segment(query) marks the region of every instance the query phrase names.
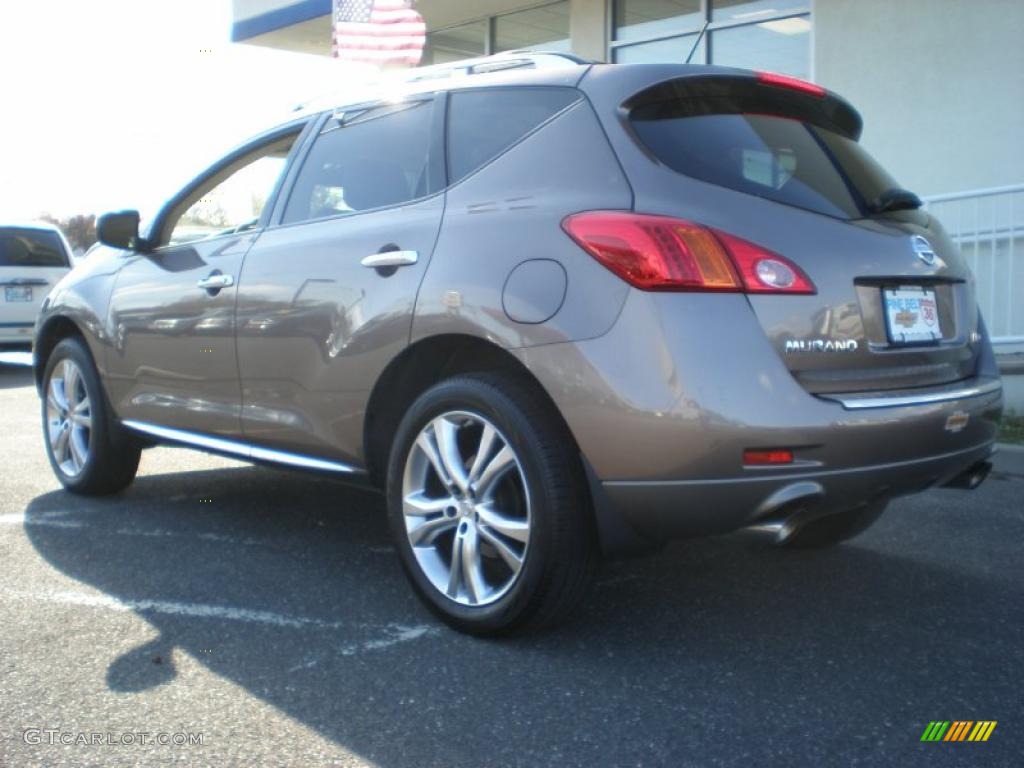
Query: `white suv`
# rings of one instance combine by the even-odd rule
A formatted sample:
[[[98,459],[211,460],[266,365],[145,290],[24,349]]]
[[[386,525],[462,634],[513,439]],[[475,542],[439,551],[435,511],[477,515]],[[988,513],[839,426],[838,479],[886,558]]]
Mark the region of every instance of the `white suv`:
[[[45,223],[29,223],[14,225],[0,225],[0,344],[32,342],[34,324],[43,300],[57,282],[67,274],[71,266],[69,244],[58,228]]]

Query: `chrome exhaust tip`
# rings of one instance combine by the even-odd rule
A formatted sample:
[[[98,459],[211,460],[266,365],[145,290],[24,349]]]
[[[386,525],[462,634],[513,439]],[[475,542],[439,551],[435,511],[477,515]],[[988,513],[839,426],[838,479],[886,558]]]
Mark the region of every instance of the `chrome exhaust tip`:
[[[987,478],[992,468],[992,463],[988,461],[984,461],[976,464],[945,483],[942,487],[967,490],[974,490],[980,486]]]
[[[762,502],[753,516],[754,521],[743,530],[756,534],[770,537],[774,543],[779,544],[784,542],[793,534],[799,522],[809,517],[813,517],[816,509],[825,496],[824,488],[819,483],[806,481],[792,483],[778,490]]]

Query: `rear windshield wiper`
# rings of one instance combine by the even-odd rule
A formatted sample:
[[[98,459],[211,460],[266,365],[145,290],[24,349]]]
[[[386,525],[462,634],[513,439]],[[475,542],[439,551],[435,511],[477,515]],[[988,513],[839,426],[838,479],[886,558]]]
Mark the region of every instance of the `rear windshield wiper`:
[[[882,192],[873,200],[868,203],[869,210],[873,213],[879,213],[920,208],[923,204],[920,198],[914,193],[903,188],[893,187]]]

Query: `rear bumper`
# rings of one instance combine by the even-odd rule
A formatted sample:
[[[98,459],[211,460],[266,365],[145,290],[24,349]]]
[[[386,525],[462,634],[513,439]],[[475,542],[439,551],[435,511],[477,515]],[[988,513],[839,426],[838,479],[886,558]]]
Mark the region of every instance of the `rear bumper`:
[[[869,503],[914,493],[948,482],[966,469],[987,459],[995,452],[994,441],[962,450],[925,458],[869,466],[811,472],[775,473],[767,476],[706,480],[674,481],[615,481],[602,483],[602,489],[611,504],[631,529],[644,538],[658,540],[721,533],[783,519],[798,508],[812,516],[843,512]]]
[[[851,509],[866,502],[908,494],[945,482],[991,454],[1002,409],[1002,391],[991,350],[981,351],[976,378],[948,385],[896,392],[819,396],[808,393],[784,366],[742,295],[649,294],[633,291],[612,331],[597,339],[515,351],[546,388],[568,423],[587,463],[600,518],[653,539],[721,533],[758,523],[801,494],[824,513]],[[753,468],[742,464],[745,449],[792,449],[796,461],[784,468]]]

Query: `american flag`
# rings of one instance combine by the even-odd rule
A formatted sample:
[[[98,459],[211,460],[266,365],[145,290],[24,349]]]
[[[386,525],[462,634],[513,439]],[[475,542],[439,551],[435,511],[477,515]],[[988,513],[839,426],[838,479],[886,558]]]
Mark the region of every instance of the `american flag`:
[[[409,0],[334,0],[335,13],[334,18],[333,56],[346,61],[369,63],[380,66],[397,65],[416,66],[420,62],[426,38],[426,25],[422,16],[412,8]]]

